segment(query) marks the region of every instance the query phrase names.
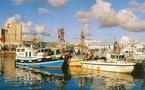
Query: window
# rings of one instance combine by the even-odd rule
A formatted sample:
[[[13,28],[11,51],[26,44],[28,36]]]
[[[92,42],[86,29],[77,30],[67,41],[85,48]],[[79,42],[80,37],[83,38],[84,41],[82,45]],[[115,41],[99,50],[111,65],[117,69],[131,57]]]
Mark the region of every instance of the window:
[[[125,53],[128,53],[128,51],[125,51]]]
[[[27,56],[27,51],[26,53],[26,58]]]
[[[121,55],[122,60],[124,58],[126,57],[123,55]]]
[[[20,50],[23,52],[26,50],[24,49]]]
[[[38,50],[38,52],[41,52],[41,50]]]
[[[111,55],[111,58],[114,59],[116,57],[113,55]]]
[[[48,49],[45,49],[44,52],[48,52]]]
[[[51,55],[54,55],[54,51],[51,51]]]
[[[56,49],[56,54],[60,54],[60,49],[58,49],[57,51]]]
[[[31,52],[29,52],[29,57],[31,57]]]
[[[17,52],[20,52],[20,49],[17,49]]]

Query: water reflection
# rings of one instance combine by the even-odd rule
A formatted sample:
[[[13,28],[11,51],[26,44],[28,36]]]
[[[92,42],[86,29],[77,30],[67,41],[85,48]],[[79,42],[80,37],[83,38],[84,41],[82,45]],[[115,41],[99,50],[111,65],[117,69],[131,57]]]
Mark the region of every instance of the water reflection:
[[[32,89],[36,88],[37,88],[37,89],[42,87],[44,83],[45,84],[51,83],[55,84],[53,85],[57,87],[54,88],[63,88],[64,79],[62,78],[64,78],[63,75],[53,74],[46,72],[42,72],[38,70],[34,69],[28,69],[16,68],[16,73],[17,73],[16,75],[17,81],[21,81],[18,83],[21,83],[23,85],[28,86],[30,85],[34,88]]]
[[[59,89],[63,89],[64,85],[64,75],[62,74],[46,72],[45,70],[43,71],[41,71],[37,69],[27,68],[23,67],[15,68],[15,62],[14,60],[15,56],[1,56],[0,60],[0,64],[1,76],[0,84],[2,83],[6,85],[4,86],[8,86],[13,88],[17,88],[22,87],[21,89],[23,90],[24,89],[52,89],[54,88]],[[4,88],[6,89],[7,87],[2,88],[4,89]],[[55,69],[54,72],[56,71]],[[1,84],[0,87],[2,86]],[[50,71],[52,71],[51,69]],[[3,81],[4,79],[4,83]],[[9,89],[11,89],[10,87]]]
[[[94,90],[122,90],[144,90],[143,88],[144,82],[144,78],[142,77],[143,78],[139,77],[141,78],[136,78],[133,76],[129,74],[116,73],[110,72],[97,71],[93,70],[87,69],[76,67],[73,67],[69,68],[71,72],[72,78],[75,77],[82,77],[77,80],[80,82],[78,82],[81,87],[82,85],[81,89],[84,86],[88,85],[89,87],[89,89]],[[138,74],[136,71],[136,75]],[[87,80],[86,78],[87,76]]]
[[[9,56],[1,56],[0,61],[0,74],[1,72],[0,79],[0,90],[6,90],[4,89],[10,90],[8,89],[17,90],[24,90],[28,89],[37,90],[80,90],[143,90],[145,89],[145,85],[144,78],[145,75],[141,72],[140,73],[136,72],[133,76],[129,74],[125,74],[108,72],[98,71],[86,69],[78,67],[65,67],[64,70],[53,68],[54,69],[42,68],[26,68],[22,67],[16,68],[15,65],[15,56],[11,55]]]
[[[16,80],[16,76],[15,78],[16,74],[15,63],[14,58],[16,57],[13,55],[8,55],[10,54],[6,55],[1,55],[0,58],[0,70],[3,75],[4,75],[4,79],[10,81]]]

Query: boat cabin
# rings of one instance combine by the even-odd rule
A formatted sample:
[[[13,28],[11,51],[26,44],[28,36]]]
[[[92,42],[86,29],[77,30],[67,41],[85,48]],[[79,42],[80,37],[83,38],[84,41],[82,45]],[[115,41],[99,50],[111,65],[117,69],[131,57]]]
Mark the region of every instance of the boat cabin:
[[[36,53],[34,49],[30,47],[23,47],[25,46],[16,48],[16,55],[19,57],[32,57],[36,55]]]
[[[108,62],[114,62],[121,61],[125,61],[126,60],[125,55],[121,54],[108,54],[107,57],[106,57]]]
[[[60,55],[61,53],[60,54],[60,49],[53,50],[48,48],[41,48],[39,49],[38,50],[38,55],[43,55],[44,54],[49,56],[52,55]]]
[[[126,58],[125,57],[125,55],[116,54],[112,54],[114,55],[111,55],[111,59],[117,59],[118,60]]]

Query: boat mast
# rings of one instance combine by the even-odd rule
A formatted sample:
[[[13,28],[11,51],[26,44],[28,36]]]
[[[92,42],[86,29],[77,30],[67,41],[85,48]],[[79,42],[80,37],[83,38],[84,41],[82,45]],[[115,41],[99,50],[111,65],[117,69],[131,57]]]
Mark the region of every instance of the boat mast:
[[[61,45],[62,46],[65,42],[64,36],[65,32],[64,34],[64,28],[62,27],[58,29],[58,39],[59,45]]]
[[[80,37],[80,42],[81,52],[85,51],[84,50],[85,45],[84,44],[85,39],[85,35],[83,30],[81,30]]]

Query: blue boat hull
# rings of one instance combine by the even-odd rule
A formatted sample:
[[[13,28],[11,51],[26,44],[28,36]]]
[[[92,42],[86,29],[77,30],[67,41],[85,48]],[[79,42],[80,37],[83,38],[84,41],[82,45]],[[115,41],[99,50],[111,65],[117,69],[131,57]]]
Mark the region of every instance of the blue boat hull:
[[[24,66],[28,67],[37,68],[46,67],[44,68],[51,67],[62,67],[64,62],[64,60],[54,60],[54,61],[40,62],[35,63],[35,62],[30,63],[20,62],[16,62],[16,66],[20,67],[18,66]]]

